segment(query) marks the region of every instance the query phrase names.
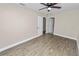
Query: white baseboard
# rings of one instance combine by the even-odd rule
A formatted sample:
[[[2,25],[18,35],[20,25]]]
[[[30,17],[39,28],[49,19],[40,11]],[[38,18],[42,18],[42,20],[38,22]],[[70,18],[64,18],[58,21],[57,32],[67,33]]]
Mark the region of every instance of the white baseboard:
[[[79,46],[78,48],[78,57],[79,55]]]
[[[18,45],[28,41],[33,39],[42,35],[43,34],[40,34],[35,36],[24,40],[13,44],[6,47],[0,49],[0,53],[1,52],[8,49]]]
[[[63,35],[54,33],[54,35],[56,35],[67,38],[75,40],[78,40],[76,38]]]

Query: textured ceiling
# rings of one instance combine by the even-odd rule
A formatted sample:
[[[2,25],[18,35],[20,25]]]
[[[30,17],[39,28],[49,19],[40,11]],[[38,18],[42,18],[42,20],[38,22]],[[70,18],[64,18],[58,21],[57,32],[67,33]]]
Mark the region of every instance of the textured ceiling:
[[[79,3],[60,3],[58,4],[57,5],[57,6],[61,6],[63,8],[59,9],[57,9],[51,8],[53,9],[49,12],[56,14],[54,13],[61,13],[63,11],[75,10],[79,10]],[[23,3],[24,5],[25,6],[34,10],[41,13],[48,14],[48,13],[47,9],[45,9],[40,11],[38,10],[42,8],[46,6],[39,4],[41,3]]]

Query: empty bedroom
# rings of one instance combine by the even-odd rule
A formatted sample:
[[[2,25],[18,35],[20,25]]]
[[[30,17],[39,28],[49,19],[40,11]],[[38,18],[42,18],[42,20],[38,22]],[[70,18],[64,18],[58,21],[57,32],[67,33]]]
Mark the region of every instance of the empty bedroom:
[[[78,52],[79,48],[79,3],[0,3],[0,56],[78,56],[79,54]]]

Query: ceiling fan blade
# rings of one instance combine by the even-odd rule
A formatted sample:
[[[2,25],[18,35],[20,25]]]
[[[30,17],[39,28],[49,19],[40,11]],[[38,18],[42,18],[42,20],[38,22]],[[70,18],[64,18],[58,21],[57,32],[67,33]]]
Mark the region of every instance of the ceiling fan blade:
[[[42,10],[47,8],[49,7],[45,7],[40,9],[38,10]]]
[[[50,3],[53,5],[59,4],[57,3]]]
[[[19,3],[20,5],[25,6],[25,4],[23,3]]]
[[[47,6],[47,4],[43,3],[39,3],[45,6]]]
[[[56,6],[51,6],[51,8],[56,8],[60,9],[62,7]]]

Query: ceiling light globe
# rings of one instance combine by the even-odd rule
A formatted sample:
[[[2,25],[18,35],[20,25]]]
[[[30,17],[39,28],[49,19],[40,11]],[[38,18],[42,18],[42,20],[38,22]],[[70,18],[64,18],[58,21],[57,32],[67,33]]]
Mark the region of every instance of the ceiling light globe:
[[[51,10],[50,6],[48,9],[49,10]]]

